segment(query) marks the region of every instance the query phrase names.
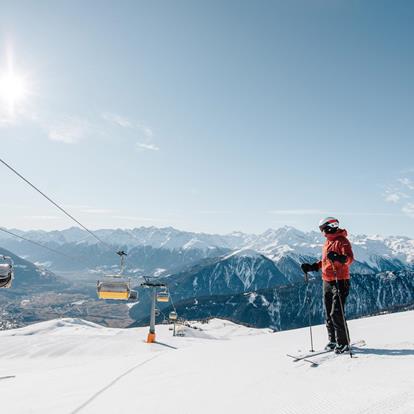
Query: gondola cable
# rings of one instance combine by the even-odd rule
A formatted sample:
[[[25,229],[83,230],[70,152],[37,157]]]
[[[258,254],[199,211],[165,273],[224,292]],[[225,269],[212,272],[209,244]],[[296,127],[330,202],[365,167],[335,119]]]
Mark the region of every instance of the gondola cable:
[[[131,289],[130,285],[130,281],[127,282],[119,280],[109,282],[109,286],[107,281],[106,285],[106,289],[110,288],[112,284],[112,291],[114,287],[116,292],[105,292],[109,296],[104,298],[105,294],[101,295],[98,290],[98,296],[101,299],[113,299],[136,300],[137,296],[136,291]],[[27,238],[14,233],[10,231],[0,227],[0,231],[1,231],[30,243],[67,258],[71,260],[79,260],[89,267],[89,263],[88,263],[80,258],[75,258],[57,250],[48,247],[37,242]],[[118,251],[117,254],[121,257],[121,261],[120,272],[118,275],[110,276],[107,276],[112,279],[121,278],[123,274],[125,268],[124,257],[127,254],[123,251]],[[3,287],[0,279],[0,288]],[[105,282],[103,282],[103,283],[105,287]],[[98,284],[100,283],[98,280]]]
[[[169,297],[171,304],[172,307],[174,312],[176,312],[176,308],[173,301],[171,293],[170,292]]]
[[[125,252],[121,250],[115,250],[116,254],[119,255],[121,259],[120,274],[116,275],[108,276],[112,281],[97,281],[97,293],[99,298],[104,299],[137,299],[137,295],[136,292],[131,290],[130,284],[130,280],[126,281],[117,278],[121,278],[125,268],[124,260]],[[112,250],[114,248],[99,237],[92,231],[85,226],[71,214],[53,200],[26,178],[10,165],[2,159],[0,157],[0,162],[36,191],[77,224],[102,244]],[[33,243],[43,247],[56,253],[63,254],[52,249],[35,242]],[[115,278],[119,280],[114,281]],[[6,230],[6,232],[11,233]]]
[[[0,231],[1,231],[8,234],[20,239],[37,246],[48,250],[54,253],[65,257],[71,260],[75,260],[76,258],[70,256],[62,252],[49,247],[37,242],[22,236],[14,233],[4,228],[0,227]]]
[[[78,256],[72,256],[44,245],[28,238],[22,236],[12,232],[11,231],[4,228],[0,227],[0,231],[8,234],[25,241],[32,244],[66,258],[72,261],[77,261],[82,263],[88,268],[90,267],[90,263],[84,260],[82,257]]]
[[[112,249],[112,246],[111,246],[100,238],[94,232],[90,230],[85,226],[78,220],[57,203],[49,197],[37,187],[33,184],[21,174],[17,171],[10,165],[0,158],[0,162],[4,165],[25,182],[40,194],[61,211],[72,220],[75,222],[97,240],[101,243]]]

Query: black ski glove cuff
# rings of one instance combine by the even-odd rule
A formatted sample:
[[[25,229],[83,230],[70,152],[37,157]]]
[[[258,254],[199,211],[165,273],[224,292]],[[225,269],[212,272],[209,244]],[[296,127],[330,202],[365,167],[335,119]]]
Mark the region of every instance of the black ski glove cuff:
[[[301,266],[302,271],[305,273],[316,271],[320,270],[319,269],[318,263],[308,264],[310,263],[303,263]]]
[[[330,261],[336,261],[342,264],[344,264],[346,263],[347,257],[346,255],[342,255],[332,251],[330,252],[329,252],[327,256]]]
[[[319,271],[319,266],[317,262],[312,264],[311,265],[312,269],[310,270],[315,272]]]

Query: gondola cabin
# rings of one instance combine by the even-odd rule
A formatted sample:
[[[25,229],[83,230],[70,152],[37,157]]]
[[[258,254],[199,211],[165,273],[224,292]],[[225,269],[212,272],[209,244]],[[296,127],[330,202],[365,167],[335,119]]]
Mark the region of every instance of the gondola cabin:
[[[9,288],[11,287],[14,276],[14,264],[12,259],[8,256],[0,256],[0,288]]]
[[[173,311],[172,310],[169,314],[169,319],[172,321],[176,321],[178,317],[177,312]]]
[[[127,254],[123,251],[118,251],[117,253],[121,259],[120,272],[119,274],[106,276],[103,281],[97,281],[97,294],[99,299],[120,300],[124,300],[137,301],[138,297],[138,292],[134,290],[131,290],[131,286],[130,279],[125,278],[123,275],[125,265],[124,260]]]
[[[125,300],[136,299],[137,293],[131,290],[130,281],[120,277],[116,276],[108,276],[102,281],[97,281],[97,294],[99,299]]]
[[[157,302],[169,302],[169,294],[167,289],[163,289],[157,293]]]

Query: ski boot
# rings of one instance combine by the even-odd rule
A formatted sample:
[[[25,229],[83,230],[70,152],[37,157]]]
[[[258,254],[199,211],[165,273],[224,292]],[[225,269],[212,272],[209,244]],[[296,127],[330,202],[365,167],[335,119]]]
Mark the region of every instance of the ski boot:
[[[336,342],[332,342],[332,341],[330,342],[326,345],[324,349],[327,351],[332,350],[334,350],[337,346]]]
[[[344,344],[342,345],[338,344],[335,348],[334,350],[335,354],[340,354],[351,351],[350,350],[350,348],[348,344]]]

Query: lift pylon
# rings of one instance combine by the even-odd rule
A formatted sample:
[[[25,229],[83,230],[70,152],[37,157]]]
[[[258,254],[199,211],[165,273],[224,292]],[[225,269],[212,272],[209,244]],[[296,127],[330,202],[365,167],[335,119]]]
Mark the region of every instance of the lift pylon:
[[[142,288],[143,287],[152,289],[151,312],[150,310],[150,325],[149,332],[147,338],[147,343],[152,343],[156,342],[155,322],[156,314],[157,288],[161,288],[165,291],[168,287],[162,283],[157,283],[147,281],[141,284]]]

